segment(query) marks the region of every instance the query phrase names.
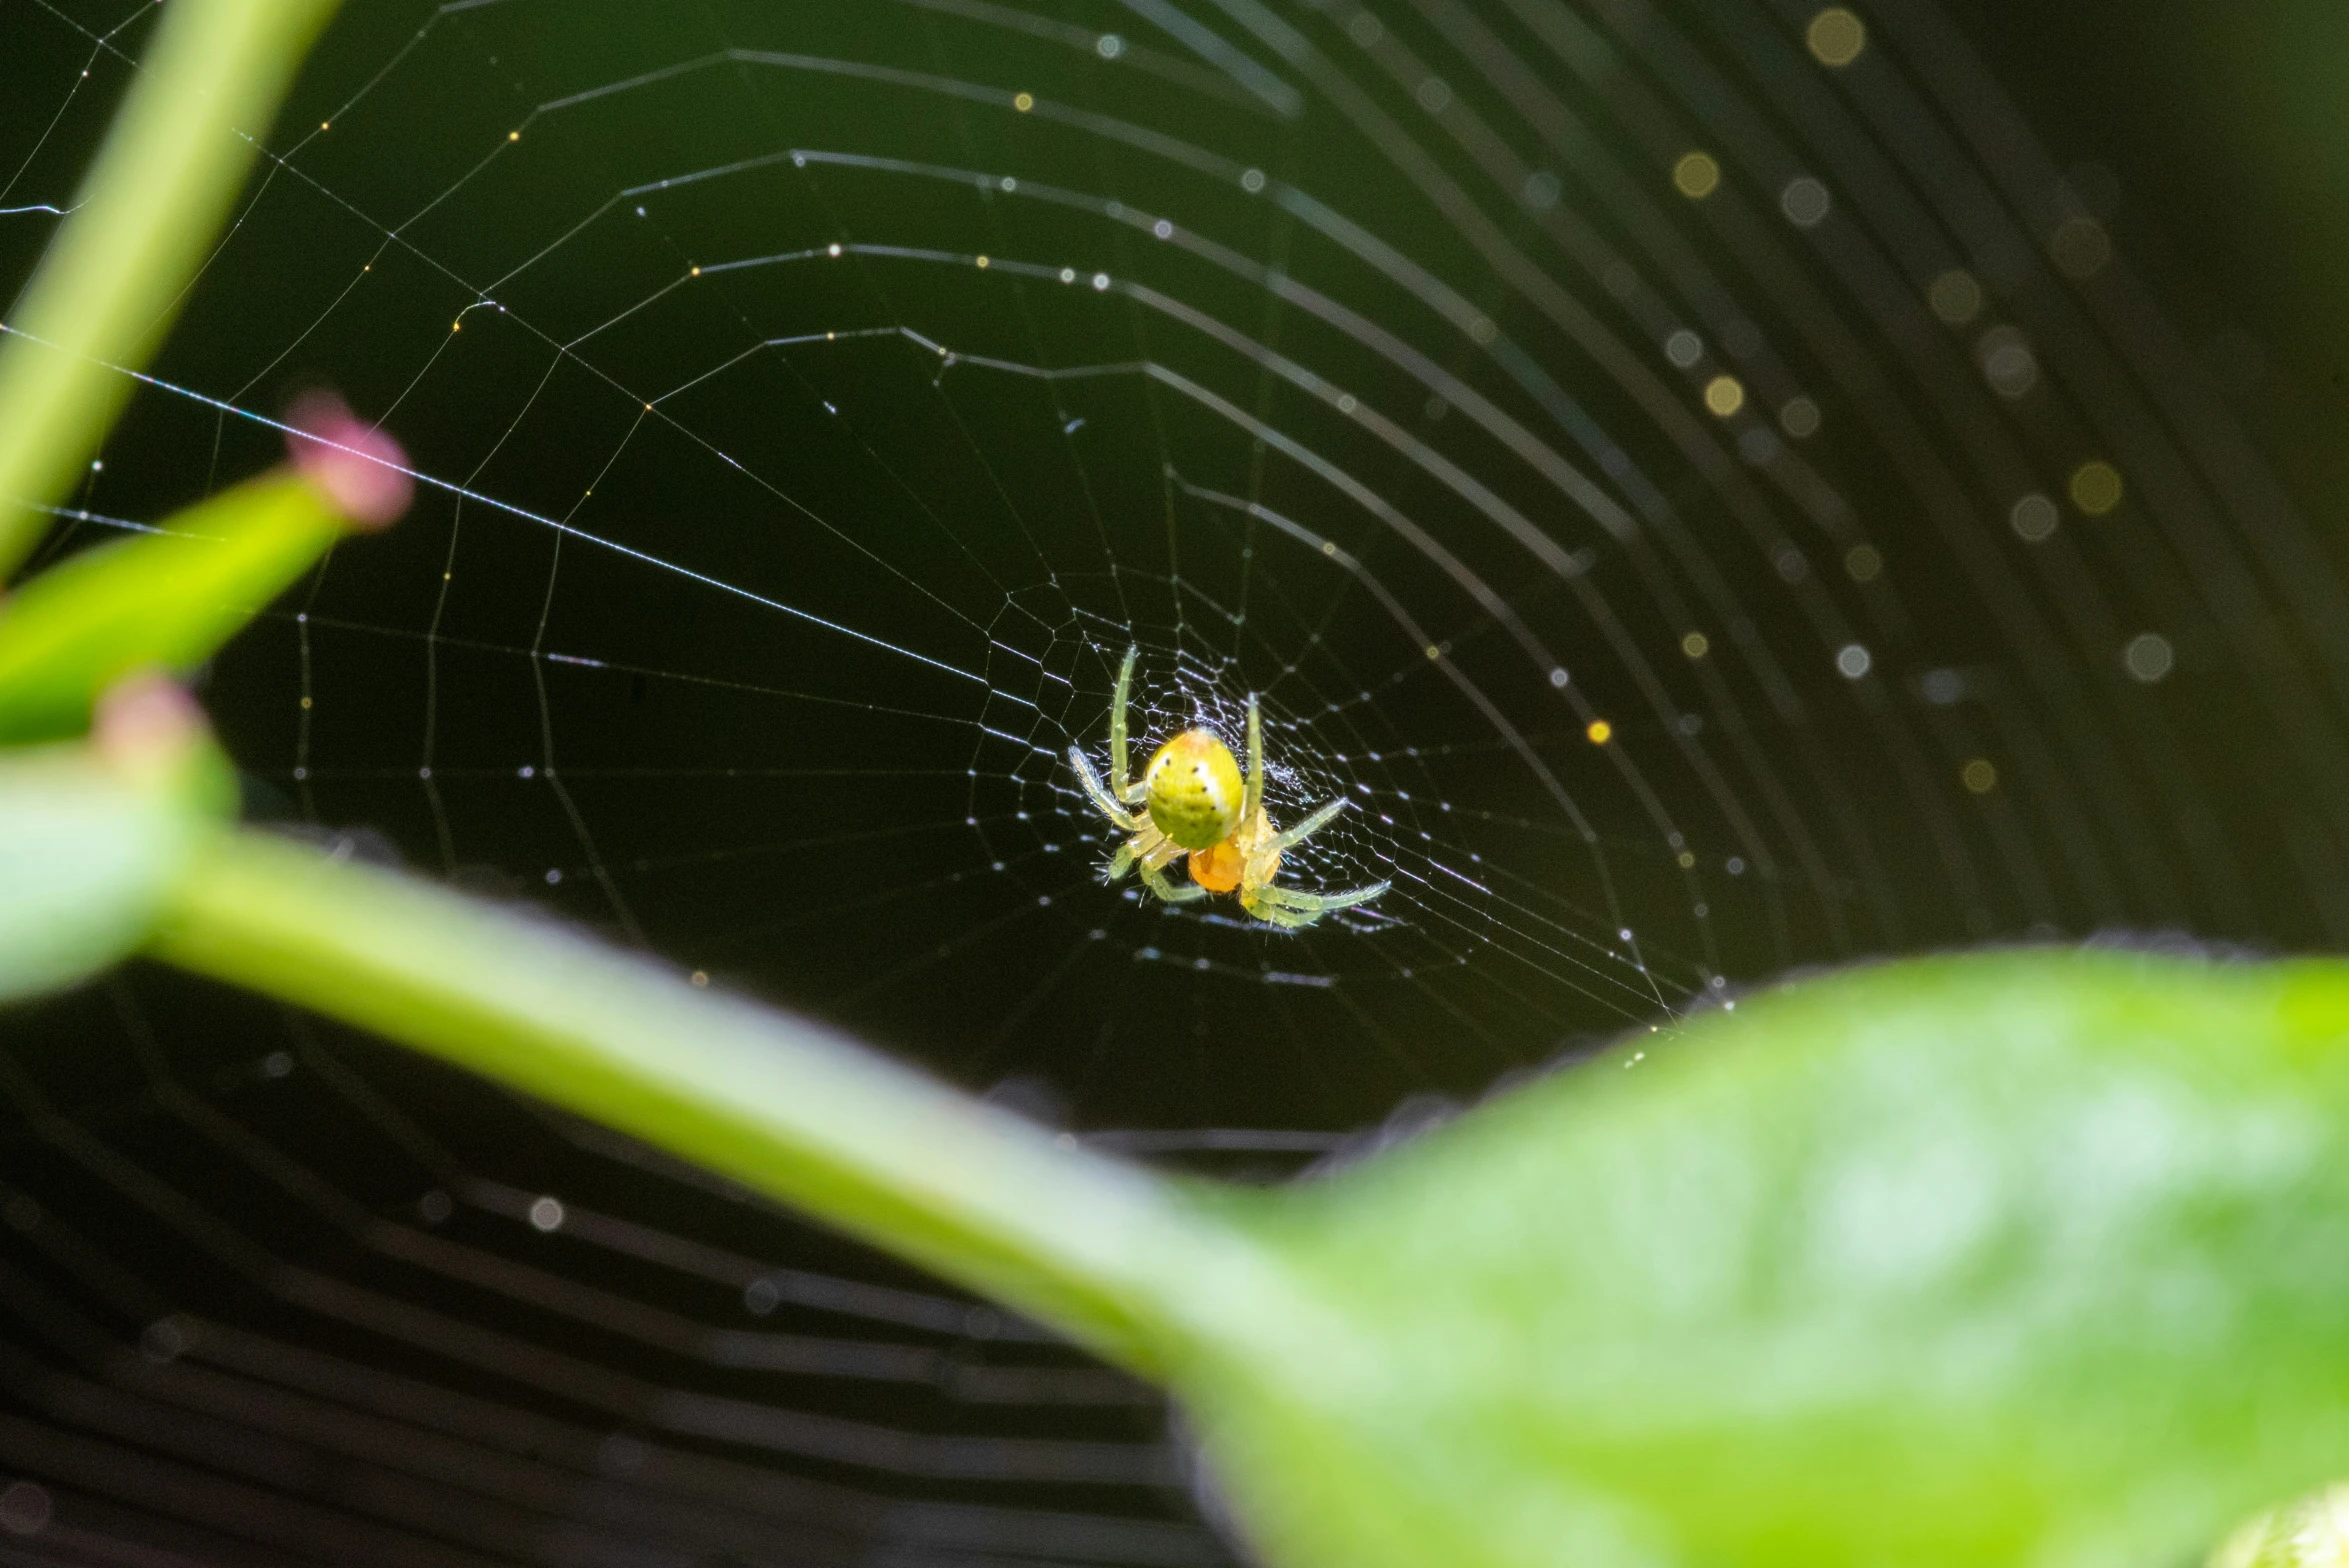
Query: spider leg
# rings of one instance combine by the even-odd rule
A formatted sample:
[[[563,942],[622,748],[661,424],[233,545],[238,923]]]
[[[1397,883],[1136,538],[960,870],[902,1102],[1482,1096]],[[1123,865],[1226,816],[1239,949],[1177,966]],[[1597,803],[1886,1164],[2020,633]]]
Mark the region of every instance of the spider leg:
[[[1263,905],[1316,918],[1321,914],[1370,902],[1390,890],[1391,882],[1383,882],[1335,893],[1322,893],[1270,885],[1257,889],[1253,895],[1254,901]]]
[[[1276,834],[1265,847],[1275,852],[1284,852],[1325,826],[1352,803],[1344,797],[1339,797],[1313,813],[1293,827]]]
[[[1291,931],[1310,926],[1320,918],[1320,912],[1299,914],[1287,911],[1270,904],[1243,900],[1244,909],[1253,918],[1281,929]]]
[[[1096,807],[1120,829],[1128,833],[1139,832],[1143,824],[1121,806],[1103,787],[1079,748],[1071,746],[1069,757],[1088,796]]]
[[[1337,893],[1316,893],[1267,884],[1242,897],[1243,907],[1251,916],[1282,928],[1292,930],[1311,925],[1330,912],[1366,903],[1380,896],[1389,889],[1390,883],[1381,883]]]
[[[1110,742],[1113,793],[1118,800],[1130,803],[1138,798],[1133,791],[1129,770],[1128,739],[1128,711],[1131,683],[1138,655],[1138,647],[1130,644],[1122,661],[1115,687],[1111,717]]]
[[[1129,870],[1138,866],[1146,883],[1163,872],[1164,868],[1185,853],[1146,820],[1119,848],[1104,868],[1104,882],[1113,884]]]
[[[1263,754],[1260,713],[1256,696],[1251,692],[1248,703],[1247,732],[1248,762],[1240,821],[1245,824],[1255,822],[1262,808],[1263,786]]]
[[[1140,874],[1145,885],[1152,894],[1168,904],[1180,904],[1192,902],[1207,896],[1207,889],[1188,883],[1178,886],[1169,882],[1161,871],[1144,860],[1140,866]]]
[[[1147,826],[1135,839],[1137,859],[1147,868],[1161,871],[1187,855],[1183,849],[1156,829],[1154,824]]]

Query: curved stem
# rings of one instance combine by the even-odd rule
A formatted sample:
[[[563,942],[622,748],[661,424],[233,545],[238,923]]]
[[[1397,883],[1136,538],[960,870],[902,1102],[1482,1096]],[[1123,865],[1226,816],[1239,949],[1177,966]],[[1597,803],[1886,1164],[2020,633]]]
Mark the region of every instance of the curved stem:
[[[133,384],[122,370],[143,364],[160,341],[239,188],[303,54],[333,8],[332,0],[170,0],[137,76],[63,227],[6,323],[0,349],[0,581],[27,555],[45,527],[42,509],[62,495],[98,447]]]
[[[1080,1150],[811,1024],[690,985],[679,975],[526,914],[483,905],[405,876],[351,865],[257,833],[224,833],[184,879],[152,950],[178,966],[245,985],[422,1048],[784,1199],[1061,1329],[1136,1371],[1162,1375],[1167,1363],[1223,1334],[1235,1305],[1276,1302],[1288,1293],[1272,1260],[1172,1182]]]

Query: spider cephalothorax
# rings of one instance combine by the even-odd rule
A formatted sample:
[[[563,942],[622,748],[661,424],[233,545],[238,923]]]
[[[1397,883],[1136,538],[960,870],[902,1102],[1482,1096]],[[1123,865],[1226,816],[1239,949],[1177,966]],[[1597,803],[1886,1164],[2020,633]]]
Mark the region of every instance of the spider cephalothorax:
[[[1255,918],[1287,930],[1310,925],[1328,912],[1369,902],[1389,890],[1387,881],[1330,895],[1283,887],[1275,882],[1282,854],[1337,817],[1348,804],[1341,796],[1287,831],[1276,830],[1263,804],[1263,753],[1260,715],[1252,694],[1247,715],[1248,767],[1244,778],[1229,746],[1208,729],[1194,728],[1179,733],[1155,751],[1138,781],[1129,776],[1127,710],[1137,652],[1129,648],[1117,678],[1110,728],[1110,783],[1106,789],[1078,747],[1070,747],[1070,759],[1094,805],[1128,837],[1105,867],[1105,880],[1113,882],[1135,868],[1150,893],[1169,903],[1188,903],[1213,893],[1238,892],[1242,909]],[[1187,856],[1191,881],[1183,886],[1167,880],[1165,868]]]

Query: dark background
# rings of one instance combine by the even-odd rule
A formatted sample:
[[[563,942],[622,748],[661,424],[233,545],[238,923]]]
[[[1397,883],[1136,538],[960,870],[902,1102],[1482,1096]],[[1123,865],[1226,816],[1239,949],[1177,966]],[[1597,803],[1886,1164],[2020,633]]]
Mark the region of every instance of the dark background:
[[[2242,407],[2263,452],[2319,520],[2337,512],[2343,482],[2341,420],[2349,404],[2348,306],[2328,275],[2344,239],[2340,193],[2349,170],[2349,124],[2338,111],[2340,73],[2349,53],[2349,16],[2319,2],[2205,6],[2178,1],[2141,6],[1956,4],[1949,9],[2061,159],[2099,159],[2119,175],[2124,200],[2115,226],[2178,320],[2215,338],[2231,329],[2247,334],[2258,351]]]
[[[1692,463],[1636,389],[1580,350],[1321,88],[1209,6],[1192,10],[1308,92],[1302,119],[1282,122],[1123,7],[1037,4],[1022,16],[1131,41],[1118,75],[1054,39],[896,3],[558,7],[515,2],[458,12],[383,2],[348,7],[270,141],[263,182],[156,368],[182,392],[142,392],[75,506],[147,521],[275,457],[266,416],[306,385],[336,385],[442,481],[391,536],[346,547],[207,672],[203,691],[264,821],[571,918],[864,1036],[1108,1146],[1242,1180],[1279,1180],[1393,1114],[1406,1126],[1622,1030],[1792,969],[1968,942],[2180,937],[2268,951],[2330,950],[2349,934],[2349,724],[2331,656],[2349,370],[2342,273],[2349,17],[2320,3],[1947,4],[1946,11],[2124,269],[2073,290],[2029,253],[1969,334],[1908,343],[1830,253],[1790,239],[1752,149],[1776,135],[1830,170],[1877,144],[1819,125],[1796,6],[1595,5],[1623,65],[1613,86],[1540,71],[1765,347],[1707,365],[1818,396],[1826,426],[1796,451],[1847,506],[1846,534],[1807,532],[1790,489]],[[0,1562],[1215,1562],[1166,1413],[1147,1392],[865,1250],[396,1049],[138,965],[0,1023]],[[1105,838],[1058,759],[1076,741],[1100,758],[1110,677],[1129,637],[1145,650],[1138,731],[1235,721],[1246,691],[1266,693],[1283,820],[1338,792],[1372,802],[1288,868],[1303,886],[1397,880],[1376,913],[1293,939],[1122,900],[1090,879]],[[1596,472],[1458,324],[1232,180],[1244,164],[1348,214],[1446,281],[1568,390],[1693,541],[1658,577],[1384,359],[1241,275],[1074,206],[773,158],[793,145],[994,171],[1159,212],[1381,325]],[[2064,569],[2014,537],[1968,446],[2007,430],[2050,495],[2094,444],[2096,354],[2162,340],[2193,395],[2145,427],[2200,474],[2240,431],[2235,504],[2155,510],[2138,468],[2113,519],[2063,516]],[[65,202],[141,45],[140,8],[0,0],[0,206]],[[1395,446],[1116,293],[870,251],[879,246],[1102,266],[1229,323],[1348,388],[1588,559],[1588,585],[1546,577]],[[905,336],[734,357],[759,338],[906,327],[966,355],[1058,367],[1152,359],[1333,458],[1489,579],[1575,677],[1564,699],[1509,632],[1371,518],[1163,383],[950,369]],[[1185,169],[1056,122],[878,80],[724,64],[580,111],[531,107],[730,44],[991,83],[1179,137],[1230,166]],[[1377,53],[1338,54],[1346,10],[1280,9],[1619,338],[1661,335],[1543,245],[1543,210],[1484,190],[1470,151],[1429,132]],[[1831,317],[1948,469],[1972,538],[2023,586],[1986,595],[1810,322]],[[1788,722],[1723,625],[1645,591],[1695,561],[1731,585],[1808,720]],[[2010,308],[2063,395],[1926,391]],[[1919,3],[1866,14],[1913,99],[1962,126],[1907,39],[1937,13]],[[1699,211],[1667,194],[1671,135],[1732,163],[1727,191]],[[1563,209],[1627,253],[1655,235],[1570,170]],[[1476,685],[1573,795],[1588,841],[1444,670]],[[2026,603],[2055,622],[2106,604],[2114,635],[2018,643],[2000,618]],[[1767,872],[1686,759],[1695,733],[1762,828]],[[1869,237],[1921,286],[1941,239],[1877,211]],[[683,270],[838,240],[857,254],[677,285]],[[747,158],[757,169],[639,197],[563,238],[623,186]],[[2159,627],[2178,666],[2153,687],[2121,673],[2119,637]],[[0,217],[0,278],[12,293],[52,220]],[[1393,5],[1389,38],[1446,61],[1435,7]],[[1252,498],[1362,565],[1350,579],[1314,545],[1213,499]],[[1834,673],[1835,616],[1876,652],[1868,684]],[[1710,629],[1718,689],[1674,650],[1690,625]],[[1625,647],[1701,730],[1660,722]],[[1874,588],[1836,565],[1854,538],[1890,563]],[[1445,650],[1439,667],[1379,604],[1371,579]],[[1971,797],[1959,764],[1995,758],[1999,790]],[[1771,527],[1807,556],[1800,591],[1777,563]],[[1816,875],[1775,824],[1794,818],[1820,845]],[[556,518],[700,577],[555,532]],[[2103,347],[2060,326],[2101,300]],[[2070,743],[2083,727],[2117,736],[2105,765]],[[1705,289],[1655,264],[1693,320]],[[1502,4],[1475,13],[1536,57]],[[1748,135],[1702,124],[1733,98]]]

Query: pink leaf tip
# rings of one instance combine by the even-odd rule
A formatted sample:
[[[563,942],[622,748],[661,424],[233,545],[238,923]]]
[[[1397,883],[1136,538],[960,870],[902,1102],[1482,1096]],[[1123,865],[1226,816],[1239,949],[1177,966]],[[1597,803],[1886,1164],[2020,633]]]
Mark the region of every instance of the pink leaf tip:
[[[287,417],[289,451],[296,468],[357,527],[372,531],[389,525],[407,509],[414,487],[404,451],[391,436],[359,419],[337,395],[323,391],[304,394],[294,404]]]
[[[160,671],[150,670],[130,674],[103,693],[97,702],[93,725],[93,743],[98,756],[115,772],[130,779],[148,780],[164,777],[179,768],[199,744],[208,727],[201,709],[184,689]]]

